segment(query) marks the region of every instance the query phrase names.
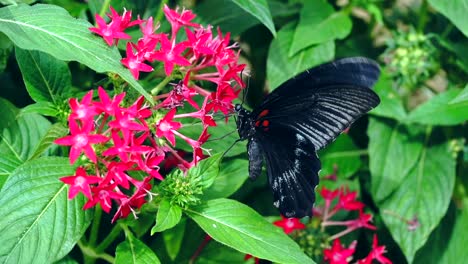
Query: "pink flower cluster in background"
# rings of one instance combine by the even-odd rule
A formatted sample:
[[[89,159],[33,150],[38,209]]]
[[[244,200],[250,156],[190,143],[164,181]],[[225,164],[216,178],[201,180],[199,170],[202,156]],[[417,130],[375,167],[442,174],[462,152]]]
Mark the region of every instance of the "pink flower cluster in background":
[[[384,245],[378,245],[377,235],[374,235],[372,247],[368,255],[363,259],[353,260],[353,256],[355,252],[357,241],[353,241],[348,247],[344,247],[340,241],[340,237],[360,228],[364,228],[372,230],[377,230],[371,223],[373,216],[363,212],[365,204],[357,200],[357,192],[348,189],[343,187],[335,190],[329,190],[323,186],[319,194],[324,198],[324,205],[314,207],[314,217],[320,221],[321,232],[326,232],[325,228],[331,226],[342,226],[346,228],[342,231],[327,238],[332,242],[332,247],[323,249],[323,258],[326,263],[335,264],[346,264],[350,263],[363,264],[372,264],[374,260],[382,264],[391,264],[392,262],[382,254],[387,253]],[[282,219],[274,222],[274,225],[281,227],[286,234],[294,234],[294,231],[305,230],[309,228],[314,228],[306,225],[296,218],[286,218],[281,216]],[[356,211],[359,216],[355,219],[343,221],[334,221],[330,219],[342,210],[347,211]],[[329,176],[325,176],[324,179],[330,178]],[[337,179],[335,174],[334,180]]]
[[[170,33],[155,33],[159,26],[153,22],[153,18],[132,20],[132,11],[124,11],[121,15],[112,8],[108,23],[100,16],[96,15],[97,26],[89,30],[101,36],[109,46],[117,44],[120,39],[132,39],[124,31],[130,27],[139,25],[143,36],[134,43],[128,42],[126,46],[127,57],[121,61],[128,68],[137,80],[141,71],[146,72],[153,71],[153,67],[148,63],[159,62],[164,64],[164,72],[169,81],[176,83],[167,87],[168,91],[162,94],[153,94],[157,104],[153,107],[142,97],[131,103],[124,92],[111,97],[102,87],[98,89],[99,100],[93,100],[93,91],[88,92],[80,101],[75,98],[69,100],[71,111],[69,118],[70,135],[56,140],[57,144],[71,147],[69,157],[72,164],[79,160],[82,166],[77,168],[75,174],[60,179],[65,183],[70,185],[69,198],[74,198],[80,191],[88,200],[83,209],[87,209],[99,204],[105,212],[110,212],[114,204],[119,205],[113,220],[136,212],[151,196],[151,179],[164,180],[159,171],[161,164],[169,155],[177,160],[178,167],[185,171],[206,156],[202,147],[209,137],[207,127],[217,126],[212,114],[219,112],[230,114],[233,109],[233,101],[245,86],[239,75],[246,65],[238,64],[239,53],[235,51],[237,44],[230,44],[230,34],[223,36],[219,30],[216,37],[209,26],[205,28],[198,24],[190,22],[195,16],[190,10],[177,11],[165,6],[163,11],[172,28]],[[179,120],[183,118],[191,118],[199,120],[204,125],[197,140],[190,138],[177,131],[185,125]],[[174,148],[177,136],[189,144],[193,150],[193,157],[191,162],[184,160]],[[216,90],[210,92],[194,83],[201,80],[215,83]],[[187,105],[194,111],[187,113],[177,114],[178,109]],[[175,39],[181,29],[185,32],[186,39],[181,41]],[[144,177],[138,180],[131,176],[137,172]],[[200,104],[196,103],[195,96],[201,96]],[[159,89],[154,93],[159,93],[165,89]]]

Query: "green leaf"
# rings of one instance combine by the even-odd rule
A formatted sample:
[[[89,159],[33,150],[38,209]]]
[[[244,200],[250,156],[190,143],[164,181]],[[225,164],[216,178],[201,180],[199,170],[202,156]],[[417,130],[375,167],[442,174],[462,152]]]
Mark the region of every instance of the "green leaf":
[[[64,100],[64,98],[60,96],[71,87],[71,74],[66,63],[53,57],[46,53],[38,51],[16,48],[15,52],[17,61],[22,73],[22,76],[27,90],[32,99],[36,102],[52,102],[56,104]]]
[[[68,133],[68,128],[64,127],[61,123],[56,123],[50,127],[40,141],[36,146],[36,148],[33,153],[28,160],[32,160],[37,158],[47,151],[50,147],[54,146],[54,145],[53,141],[57,139],[58,138],[66,136]]]
[[[116,249],[116,253],[115,264],[126,264],[130,263],[135,264],[156,264],[161,263],[155,253],[144,243],[136,238],[129,232],[126,233],[126,240],[118,245]]]
[[[334,55],[335,46],[333,41],[326,42],[319,45],[310,47],[302,50],[293,56],[289,56],[289,51],[293,43],[294,27],[294,23],[290,23],[282,28],[278,33],[277,37],[272,42],[269,51],[267,62],[267,79],[271,89],[277,88],[281,84],[291,78],[308,69],[331,60],[333,59]]]
[[[57,116],[59,112],[58,113],[57,109],[53,103],[49,102],[37,102],[39,103],[35,103],[28,105],[21,109],[20,115],[27,114],[33,114],[31,113],[40,114],[46,116],[56,117]]]
[[[187,177],[201,177],[201,184],[203,189],[206,189],[212,185],[219,173],[219,166],[222,154],[218,153],[206,159],[201,160],[197,165],[188,170]]]
[[[206,0],[197,5],[195,9],[197,16],[196,20],[201,24],[210,24],[219,27],[224,32],[230,32],[234,36],[239,35],[248,29],[256,25],[260,24],[260,21],[236,4],[231,0]]]
[[[362,150],[357,149],[351,138],[346,134],[341,134],[335,141],[319,153],[319,156],[322,163],[322,168],[320,172],[321,175],[329,175],[334,173],[337,168],[337,176],[340,178],[344,178],[349,177],[356,173],[362,165],[361,161],[360,156],[364,154]]]
[[[417,253],[414,263],[419,264],[457,263],[468,258],[468,252],[464,246],[468,241],[467,231],[466,227],[468,226],[468,201],[466,198],[461,204],[460,210],[458,210],[452,201],[447,213],[438,226],[431,234],[426,244]]]
[[[206,232],[214,239],[219,242],[235,249],[243,253],[250,254],[259,258],[281,263],[315,263],[304,254],[296,243],[290,238],[279,228],[274,226],[249,207],[234,200],[224,199],[209,200],[199,206],[186,210],[186,213]]]
[[[237,264],[242,263],[246,264],[250,263],[244,260],[245,255],[229,247],[223,245],[215,241],[211,241],[213,242],[208,243],[201,253],[197,258],[196,264],[217,264],[221,263],[226,264]]]
[[[234,159],[221,163],[220,167],[220,171],[218,176],[210,187],[203,191],[203,200],[209,200],[219,198],[223,198],[228,197],[238,190],[241,187],[248,177],[248,161],[245,159]]]
[[[185,232],[187,220],[187,218],[182,218],[182,220],[174,227],[162,233],[166,250],[171,260],[175,260],[181,248]]]
[[[394,239],[401,249],[410,263],[413,261],[416,251],[420,249],[427,241],[430,234],[437,226],[447,211],[450,201],[455,182],[455,161],[452,156],[448,143],[439,143],[438,139],[433,138],[427,141],[415,165],[392,195],[385,200],[380,207],[383,219]],[[408,223],[401,219],[410,220],[416,218],[420,224],[415,230],[411,231],[409,229]],[[392,159],[388,159],[386,163],[395,161]],[[399,159],[405,159],[400,156]]]
[[[77,61],[85,65],[98,72],[110,72],[118,74],[149,101],[153,102],[152,98],[134,78],[127,69],[123,67],[120,61],[121,57],[116,47],[111,48],[99,37],[93,35],[88,29],[93,26],[88,21],[72,18],[65,9],[52,5],[38,4],[33,6],[21,5],[0,8],[0,32],[4,33],[20,48],[28,50],[38,50],[49,54],[60,60],[69,61]]]
[[[3,99],[0,99],[0,117],[2,121],[0,125],[1,132],[0,135],[0,187],[14,169],[30,158],[34,153],[37,146],[44,135],[50,126],[50,122],[42,116],[35,114],[28,114],[22,115],[16,118],[17,109],[7,101]]]
[[[268,5],[267,1],[265,0],[258,0],[254,1],[244,0],[231,0],[235,3],[240,7],[255,17],[267,27],[273,35],[274,36],[276,36],[276,31],[272,19]]]
[[[466,15],[468,12],[468,0],[455,0],[457,1],[449,0],[429,0],[429,3],[438,11],[448,18],[459,30],[463,32],[464,35],[468,37],[468,21]]]
[[[173,227],[179,223],[181,219],[182,214],[182,210],[179,206],[171,204],[169,200],[163,199],[160,204],[159,207],[156,218],[156,224],[151,230],[151,235],[157,232],[161,232],[165,230]]]
[[[370,118],[368,127],[369,145],[369,166],[371,174],[371,193],[376,203],[379,204],[389,195],[401,185],[415,165],[423,149],[423,136],[421,132],[421,128],[415,127],[408,127],[392,120],[380,118]]]
[[[73,248],[75,244],[83,235],[91,220],[91,212],[81,210],[86,200],[81,194],[71,201],[67,197],[67,187],[59,180],[60,176],[73,175],[74,171],[67,158],[45,157],[33,161],[27,162],[15,170],[3,187],[0,193],[0,231],[2,235],[2,243],[0,243],[0,263],[50,263],[61,259]]]
[[[393,83],[392,79],[388,75],[384,69],[379,79],[374,88],[374,90],[378,95],[381,101],[379,105],[370,112],[370,114],[385,117],[392,118],[398,120],[404,120],[407,115],[406,111],[403,105],[403,102],[399,94],[392,89]]]
[[[451,104],[460,103],[464,103],[468,102],[468,83],[463,90],[452,100],[448,103]]]
[[[301,50],[316,44],[332,41],[336,39],[343,39],[350,34],[352,26],[352,22],[348,15],[342,12],[336,12],[331,4],[324,0],[309,0],[304,2],[304,5],[301,11],[299,22],[294,33],[294,40],[289,51],[289,56],[292,56]]]
[[[460,93],[460,90],[456,89],[452,89],[434,97],[411,112],[409,114],[405,121],[409,123],[417,123],[429,125],[456,125],[468,120],[468,100],[462,99],[455,100]]]

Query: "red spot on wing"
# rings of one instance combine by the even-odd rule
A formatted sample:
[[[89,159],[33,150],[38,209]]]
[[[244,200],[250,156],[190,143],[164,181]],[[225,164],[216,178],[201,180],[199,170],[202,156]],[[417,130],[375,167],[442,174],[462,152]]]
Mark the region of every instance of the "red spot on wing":
[[[262,117],[266,116],[269,112],[269,111],[270,110],[266,109],[264,110],[260,113],[258,117],[260,117],[258,118]]]
[[[269,125],[269,121],[267,120],[263,120],[262,125],[262,126],[267,127]]]
[[[256,121],[255,124],[256,128],[257,127],[260,125],[260,121]]]

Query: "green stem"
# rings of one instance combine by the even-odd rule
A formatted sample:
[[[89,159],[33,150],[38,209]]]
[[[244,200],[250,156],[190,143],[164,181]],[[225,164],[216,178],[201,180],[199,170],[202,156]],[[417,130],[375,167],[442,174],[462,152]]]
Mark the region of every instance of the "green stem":
[[[90,236],[88,244],[89,246],[94,247],[96,244],[98,236],[101,218],[102,214],[102,210],[100,206],[96,206],[95,209],[94,217],[90,233]]]
[[[104,16],[106,12],[109,8],[111,0],[104,0],[104,2],[99,13],[100,16],[103,17],[104,17]]]
[[[102,252],[106,249],[107,249],[109,245],[113,243],[120,234],[121,228],[121,226],[117,224],[118,225],[114,225],[113,229],[111,231],[105,239],[96,247],[95,251],[98,252]]]
[[[420,10],[419,13],[419,19],[418,23],[417,30],[419,33],[424,33],[424,30],[428,20],[428,4],[426,0],[423,0],[421,4]]]
[[[160,6],[158,10],[158,12],[156,16],[154,21],[155,23],[159,22],[162,18],[164,14],[163,9],[165,4],[166,5],[168,2],[168,0],[162,0],[160,4]]]
[[[80,241],[78,241],[78,245],[84,256],[84,263],[87,264],[92,264],[96,262],[96,259],[102,259],[110,263],[114,263],[115,262],[115,258],[110,255],[106,253],[99,253],[91,247],[87,246]]]
[[[172,79],[172,77],[171,76],[167,76],[166,78],[159,83],[156,87],[151,90],[151,94],[154,95],[158,94]]]

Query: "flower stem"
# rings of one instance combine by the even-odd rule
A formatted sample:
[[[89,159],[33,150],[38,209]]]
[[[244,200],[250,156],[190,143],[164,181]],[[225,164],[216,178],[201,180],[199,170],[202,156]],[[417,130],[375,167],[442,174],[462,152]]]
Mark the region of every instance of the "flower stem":
[[[171,76],[167,76],[166,78],[159,83],[156,87],[151,90],[151,94],[153,95],[157,95],[172,79],[172,77]]]
[[[116,238],[120,235],[121,229],[122,229],[120,225],[114,225],[113,229],[111,231],[105,239],[96,247],[95,251],[98,252],[103,252],[108,246],[114,242]]]
[[[104,17],[105,13],[109,8],[111,0],[104,0],[104,2],[99,13],[100,16],[103,17]]]
[[[166,5],[168,2],[168,0],[162,0],[160,4],[160,7],[158,8],[158,12],[156,16],[155,17],[155,23],[159,22],[162,18],[164,14],[163,9],[165,4]]]
[[[94,247],[96,244],[98,236],[100,224],[101,220],[102,210],[100,206],[96,206],[95,209],[93,221],[90,233],[90,236],[88,244],[89,246]]]
[[[328,238],[329,241],[333,241],[335,239],[343,236],[355,230],[357,228],[348,228],[343,231],[336,234]]]
[[[115,258],[110,255],[106,253],[99,253],[91,247],[85,245],[82,241],[78,241],[78,245],[83,254],[85,264],[92,264],[96,262],[96,259],[102,259],[110,263],[114,263],[115,262]]]

